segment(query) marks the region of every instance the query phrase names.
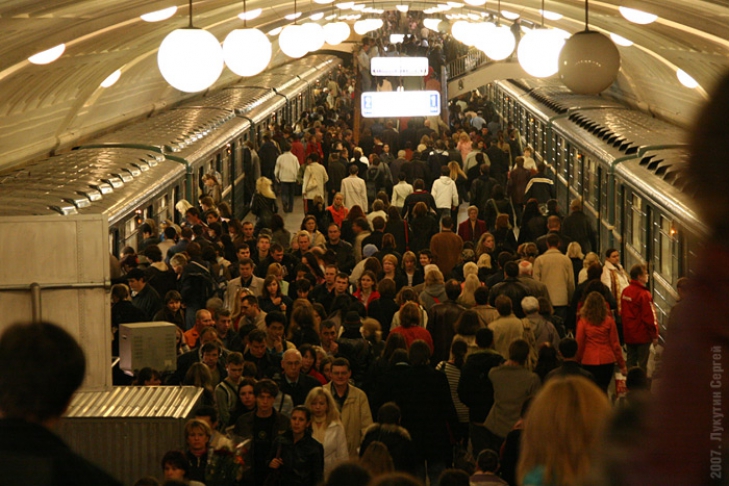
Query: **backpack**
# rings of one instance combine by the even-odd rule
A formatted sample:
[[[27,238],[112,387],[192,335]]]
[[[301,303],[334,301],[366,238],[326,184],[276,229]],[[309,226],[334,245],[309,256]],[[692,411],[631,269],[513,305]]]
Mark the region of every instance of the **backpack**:
[[[529,345],[530,350],[526,365],[528,370],[533,371],[537,362],[538,357],[536,347],[536,340],[533,331],[531,327],[531,321],[527,318],[521,319],[523,328],[522,339],[524,339]]]
[[[380,184],[381,175],[382,173],[378,167],[369,167],[365,174],[365,178],[367,193],[368,200],[373,201],[376,199],[378,189]]]
[[[217,296],[218,284],[208,269],[204,266],[192,260],[189,264],[194,264],[202,270],[201,272],[193,274],[189,276],[200,280],[202,292],[203,300],[205,302],[209,299]]]

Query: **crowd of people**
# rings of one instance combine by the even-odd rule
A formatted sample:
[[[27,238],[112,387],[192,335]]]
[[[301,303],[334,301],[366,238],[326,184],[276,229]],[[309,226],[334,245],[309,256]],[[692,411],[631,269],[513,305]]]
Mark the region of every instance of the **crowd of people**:
[[[362,120],[360,133],[354,134],[352,101],[357,74],[362,84],[383,85],[343,68],[317,93],[317,107],[293,122],[270,127],[258,148],[250,142],[245,151],[247,215],[237,220],[221,197],[218,174],[207,173],[199,205],[178,204],[185,221],[180,226],[170,223],[159,232],[153,220],[142,225],[143,240],[138,249],[128,248],[117,266],[111,295],[114,335],[120,323],[162,321],[176,324],[178,363],[173,374],[143,368],[135,378],[135,385],[193,385],[203,388],[202,403],[186,426],[184,449],[159,453],[165,480],[192,484],[314,485],[319,484],[450,484],[582,485],[596,469],[596,452],[611,414],[611,399],[628,406],[638,402],[611,387],[617,370],[627,378],[628,396],[640,396],[650,387],[646,374],[651,347],[658,346],[658,329],[644,264],[624,270],[616,248],[598,256],[595,231],[578,198],[563,215],[543,161],[477,92],[450,105],[450,118]],[[293,213],[298,197],[303,200],[304,216],[297,228],[287,227],[279,211]],[[380,38],[364,38],[362,55],[392,48]],[[404,49],[428,48],[427,32],[414,30]],[[129,385],[129,379],[117,371],[114,382]],[[434,32],[430,45],[440,48],[443,41]],[[459,208],[466,208],[467,217],[459,222]]]

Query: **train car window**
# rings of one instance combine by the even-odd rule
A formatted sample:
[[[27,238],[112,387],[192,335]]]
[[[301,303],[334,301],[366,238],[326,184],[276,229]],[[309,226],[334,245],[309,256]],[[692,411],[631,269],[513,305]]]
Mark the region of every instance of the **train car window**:
[[[585,188],[586,196],[585,198],[586,202],[596,210],[599,210],[598,200],[600,192],[597,162],[591,157],[587,156],[584,165]]]
[[[164,221],[169,218],[169,195],[165,194],[157,200],[157,213],[155,219],[160,223]]]
[[[553,142],[554,150],[553,155],[554,169],[556,174],[560,174],[563,166],[563,163],[561,158],[562,144],[562,138],[555,134],[553,138],[554,138]]]
[[[203,177],[205,174],[205,169],[202,165],[198,170],[198,193],[203,193],[204,191],[204,186]],[[195,201],[189,201],[194,205]]]
[[[645,244],[645,214],[643,206],[643,201],[641,197],[633,193],[631,197],[630,226],[631,234],[629,240],[632,246],[642,254],[644,255],[643,248]]]
[[[678,258],[677,251],[677,231],[674,226],[672,221],[662,216],[660,218],[660,230],[659,237],[660,241],[659,256],[659,267],[661,275],[670,283],[674,284],[674,276],[676,273],[676,263]]]
[[[180,200],[180,187],[176,185],[173,189],[173,198],[175,209],[177,205],[177,204]],[[174,219],[175,223],[179,224],[181,219],[181,215],[178,211],[174,211],[173,216],[174,214]]]
[[[622,231],[623,221],[624,216],[623,211],[625,207],[624,200],[625,196],[623,186],[619,184],[615,183],[614,212],[614,230],[618,235],[622,235]]]
[[[569,176],[569,186],[575,191],[578,196],[582,196],[582,168],[583,156],[577,148],[570,147]]]
[[[132,247],[136,251],[138,247],[137,242],[137,217],[133,217],[126,221],[125,225],[124,242],[123,246],[128,246]]]
[[[118,247],[116,243],[118,239],[118,229],[113,229],[109,234],[109,250],[111,254],[118,258],[120,253]]]

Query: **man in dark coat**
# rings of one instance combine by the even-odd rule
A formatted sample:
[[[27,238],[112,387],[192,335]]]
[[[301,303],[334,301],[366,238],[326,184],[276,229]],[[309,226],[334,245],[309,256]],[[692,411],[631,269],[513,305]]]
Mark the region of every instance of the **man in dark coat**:
[[[258,154],[260,159],[261,171],[261,175],[268,178],[272,181],[274,181],[274,171],[277,159],[280,154],[280,150],[272,140],[270,134],[266,133],[263,137],[263,143],[259,149]]]
[[[506,187],[507,177],[509,169],[509,159],[507,154],[497,146],[498,140],[494,138],[490,140],[489,147],[485,152],[491,162],[490,169],[490,174],[502,187]]]
[[[347,175],[347,163],[341,157],[339,153],[333,153],[329,160],[327,171],[329,178],[327,184],[328,204],[330,205],[333,203],[334,195],[340,191],[342,181]]]
[[[488,374],[491,368],[499,366],[504,360],[502,356],[493,349],[493,331],[487,327],[477,330],[476,337],[477,351],[468,356],[462,368],[457,391],[460,401],[469,408],[469,434],[473,449],[473,454],[477,457],[479,452],[487,446],[486,430],[483,424],[493,404],[493,386],[488,378]]]
[[[452,454],[451,433],[458,433],[458,421],[446,375],[429,366],[430,348],[423,340],[416,340],[410,345],[409,356],[411,366],[404,374],[402,384],[396,392],[396,400],[402,411],[402,425],[411,435],[416,450],[418,463],[417,474],[424,484],[426,475],[432,484],[437,484],[437,480],[441,472],[450,466]]]
[[[288,349],[283,354],[281,365],[283,372],[279,381],[279,388],[285,394],[291,396],[294,406],[303,405],[309,392],[313,389],[321,385],[318,380],[306,374],[301,373],[302,363],[302,357],[300,352],[295,349]]]
[[[487,164],[480,164],[480,176],[471,184],[470,195],[470,203],[479,209],[479,215],[483,218],[486,213],[486,203],[491,198],[493,189],[498,183],[495,178],[490,177],[490,170]]]
[[[130,287],[134,294],[131,302],[138,308],[144,312],[147,321],[152,321],[157,312],[162,308],[163,304],[162,300],[156,290],[152,286],[147,284],[145,271],[139,268],[136,268],[127,273],[128,282]]]
[[[515,261],[509,261],[504,264],[504,280],[492,287],[489,296],[489,304],[494,306],[496,298],[500,295],[505,295],[509,297],[513,303],[513,310],[516,317],[523,318],[526,316],[522,308],[521,303],[522,299],[530,294],[528,288],[518,280],[519,266]]]
[[[572,240],[567,236],[564,233],[561,228],[561,221],[559,216],[553,215],[547,218],[547,227],[548,231],[547,234],[540,236],[536,241],[537,246],[540,255],[546,252],[548,249],[547,239],[550,234],[556,234],[559,238],[559,246],[558,248],[562,254],[566,254],[567,247]]]
[[[433,362],[437,364],[441,361],[448,360],[450,351],[450,345],[455,334],[455,324],[462,314],[466,309],[462,306],[456,303],[461,291],[460,283],[452,279],[445,283],[445,292],[449,300],[433,305],[428,312],[428,321],[426,329],[430,332],[434,345],[434,350],[432,358]]]
[[[597,249],[596,233],[589,219],[583,210],[582,200],[579,198],[572,201],[570,207],[571,213],[561,222],[561,229],[563,236],[579,243],[584,255]]]
[[[421,179],[416,179],[413,184],[414,192],[407,196],[404,203],[402,211],[402,216],[411,219],[412,217],[412,211],[415,205],[419,202],[424,202],[426,205],[429,211],[435,210],[436,206],[434,198],[425,188],[425,182]]]

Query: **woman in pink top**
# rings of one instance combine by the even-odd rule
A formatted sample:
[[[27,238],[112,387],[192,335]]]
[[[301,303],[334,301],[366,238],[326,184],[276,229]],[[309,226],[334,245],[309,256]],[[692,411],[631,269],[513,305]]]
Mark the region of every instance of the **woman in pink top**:
[[[405,339],[408,347],[415,341],[419,339],[425,341],[433,353],[434,347],[432,337],[427,330],[419,326],[420,318],[420,308],[415,302],[407,302],[400,310],[400,326],[393,328],[390,333],[402,334]]]
[[[472,142],[469,136],[466,132],[462,132],[460,136],[459,135],[459,140],[456,148],[461,154],[462,159],[462,163],[465,163],[467,155],[472,151]]]
[[[616,325],[612,317],[608,312],[604,297],[598,292],[594,291],[588,295],[579,313],[580,317],[577,326],[577,340],[578,346],[577,361],[581,363],[584,369],[592,373],[595,377],[596,383],[606,392],[611,380],[615,364],[617,362],[623,375],[627,373],[626,366],[618,338]]]

